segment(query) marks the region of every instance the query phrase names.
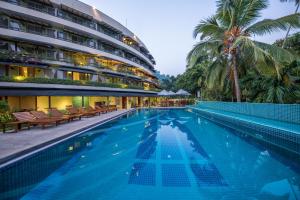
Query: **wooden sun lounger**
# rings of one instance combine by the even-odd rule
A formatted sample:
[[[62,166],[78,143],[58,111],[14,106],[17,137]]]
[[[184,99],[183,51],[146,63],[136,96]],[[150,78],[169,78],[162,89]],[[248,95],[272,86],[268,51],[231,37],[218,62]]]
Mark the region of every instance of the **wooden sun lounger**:
[[[103,107],[95,106],[95,110],[96,108],[97,110],[102,112],[105,113],[109,112],[109,109],[107,107]]]
[[[38,119],[31,114],[32,113],[26,112],[15,112],[17,113],[12,113],[13,115],[18,121],[27,122],[31,125],[40,125],[44,129],[46,126],[55,124],[57,127],[58,123],[56,120],[50,119]]]
[[[116,108],[111,105],[109,106],[101,106],[101,108],[106,109],[107,112],[110,112],[115,111]]]
[[[81,114],[83,114],[83,116],[92,117],[98,114],[98,112],[96,111],[90,110],[86,108],[82,107],[78,109]]]
[[[72,120],[77,119],[81,120],[81,116],[83,115],[77,114],[72,114],[66,115],[58,110],[59,109],[53,108],[49,109],[48,111],[51,117],[59,117],[67,119],[69,121],[74,121]]]
[[[66,108],[69,113],[69,114],[74,115],[80,115],[82,117],[91,117],[96,115],[97,114],[93,114],[85,111],[81,108],[82,109],[78,109],[74,107],[68,107]]]
[[[103,112],[90,106],[88,106],[87,109],[89,112],[93,112],[99,115]]]
[[[42,111],[30,111],[30,113],[38,119],[43,120],[54,120],[58,123],[65,122],[69,121],[67,119],[60,117],[50,117],[45,113]]]
[[[108,106],[109,110],[113,111],[117,111],[117,106],[115,105],[110,105]]]

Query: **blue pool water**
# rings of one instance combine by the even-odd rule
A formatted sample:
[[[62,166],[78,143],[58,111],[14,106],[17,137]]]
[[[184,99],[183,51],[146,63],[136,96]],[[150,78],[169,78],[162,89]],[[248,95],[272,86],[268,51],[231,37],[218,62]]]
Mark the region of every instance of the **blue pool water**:
[[[276,149],[264,145],[237,131],[217,125],[196,114],[183,109],[176,110],[140,110],[130,115],[90,130],[76,137],[61,143],[37,154],[10,167],[0,171],[0,199],[47,200],[74,200],[86,200],[90,199],[117,200],[121,199],[132,200],[163,200],[174,199],[184,200],[195,199],[212,200],[219,199],[246,200],[277,199],[295,200],[300,198],[300,167],[294,160],[293,155],[279,154]]]

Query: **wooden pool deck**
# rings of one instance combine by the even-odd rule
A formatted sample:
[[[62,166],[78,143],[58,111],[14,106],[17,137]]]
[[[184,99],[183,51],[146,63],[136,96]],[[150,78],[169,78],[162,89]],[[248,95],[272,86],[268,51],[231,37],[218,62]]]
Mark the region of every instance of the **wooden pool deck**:
[[[133,108],[128,110],[120,110],[112,112],[98,116],[87,118],[82,118],[82,120],[79,120],[68,123],[62,124],[56,127],[51,127],[44,129],[39,127],[35,127],[30,130],[24,130],[17,133],[10,133],[0,134],[0,167],[9,164],[13,159],[21,158],[25,155],[29,153],[33,152],[44,147],[55,143],[61,140],[72,136],[84,130],[92,127],[98,124],[104,123],[113,119],[129,113],[135,110]]]

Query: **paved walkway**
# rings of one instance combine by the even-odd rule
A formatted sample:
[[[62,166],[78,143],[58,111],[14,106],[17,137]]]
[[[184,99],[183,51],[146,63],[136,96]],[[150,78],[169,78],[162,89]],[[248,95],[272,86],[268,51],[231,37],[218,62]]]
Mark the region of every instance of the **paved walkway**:
[[[62,139],[70,136],[83,130],[93,126],[100,123],[125,114],[132,111],[133,109],[129,110],[120,110],[102,115],[89,118],[82,118],[82,120],[75,121],[57,126],[58,127],[51,127],[44,129],[39,128],[41,127],[35,127],[30,130],[24,130],[17,133],[10,133],[0,134],[0,165],[8,161],[18,157],[42,147],[58,141]]]

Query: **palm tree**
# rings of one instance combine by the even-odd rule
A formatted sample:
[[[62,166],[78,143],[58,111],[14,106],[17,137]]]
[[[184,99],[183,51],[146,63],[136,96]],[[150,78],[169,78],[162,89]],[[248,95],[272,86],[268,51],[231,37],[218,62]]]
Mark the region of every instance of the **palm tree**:
[[[282,48],[284,48],[287,40],[289,36],[289,34],[291,30],[291,26],[289,26],[289,27],[286,34],[285,39],[284,39],[282,44]],[[296,8],[295,13],[297,13],[299,9],[300,5],[300,0],[294,0],[295,2]],[[288,0],[279,0],[282,2],[286,2]]]
[[[208,86],[212,87],[217,84],[224,86],[224,80],[228,79],[233,82],[236,99],[239,103],[241,100],[241,93],[239,81],[239,76],[243,74],[250,68],[255,68],[261,73],[267,73],[271,69],[276,69],[279,77],[280,62],[291,62],[296,58],[288,51],[279,47],[265,43],[256,41],[251,38],[253,36],[260,36],[272,33],[273,31],[286,30],[290,27],[295,28],[300,28],[299,14],[294,14],[275,19],[267,19],[256,22],[261,15],[261,11],[267,8],[268,0],[249,0],[245,1],[237,0],[217,0],[217,10],[216,14],[209,18],[200,22],[194,29],[194,37],[200,36],[200,42],[196,44],[187,57],[188,62],[188,66],[193,66],[202,61],[202,58],[210,58],[213,63],[209,66],[208,81]]]
[[[261,76],[254,70],[248,72],[247,77],[243,78],[242,82],[244,87],[243,91],[247,93],[247,97],[252,101],[258,102],[279,103],[293,103],[300,98],[300,86],[296,83],[300,81],[299,75],[300,71],[300,63],[296,61],[292,62],[292,63],[281,69],[280,73],[282,78],[281,79],[277,79],[275,72],[267,76]]]

